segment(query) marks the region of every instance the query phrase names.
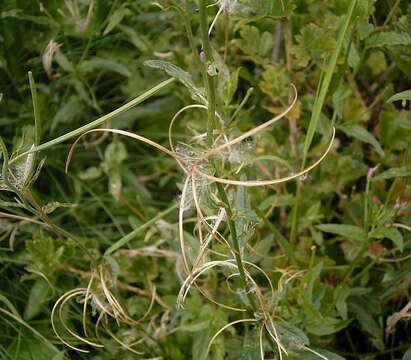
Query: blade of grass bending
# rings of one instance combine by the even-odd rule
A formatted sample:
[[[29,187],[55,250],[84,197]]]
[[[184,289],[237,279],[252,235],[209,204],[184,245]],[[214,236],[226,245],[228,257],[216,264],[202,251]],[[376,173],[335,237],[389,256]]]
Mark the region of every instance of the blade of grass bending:
[[[38,101],[37,90],[33,75],[31,71],[28,72],[28,73],[30,88],[32,99],[34,115],[35,125],[35,144],[37,147],[40,143],[41,139],[41,122],[39,106]]]
[[[333,75],[339,55],[341,51],[345,36],[349,26],[357,1],[358,0],[351,0],[350,6],[343,24],[338,35],[336,47],[333,52],[324,75],[323,81],[321,82],[318,96],[315,101],[304,145],[303,154],[302,168],[304,168],[307,159],[307,155],[314,136],[325,100]]]
[[[174,210],[178,208],[179,204],[176,203],[162,212],[157,215],[142,225],[132,231],[117,241],[108,248],[105,253],[106,256],[111,254],[118,249],[123,246],[130,241],[134,239],[136,235],[145,230],[150,226],[154,224],[157,221],[170,213]]]
[[[25,155],[29,153],[43,150],[72,138],[76,137],[87,131],[95,128],[107,121],[130,109],[144,101],[152,96],[163,88],[175,81],[174,77],[160,83],[136,98],[127,103],[113,111],[83,126],[65,134],[59,137],[37,146],[30,150],[21,154],[10,161],[10,163]]]

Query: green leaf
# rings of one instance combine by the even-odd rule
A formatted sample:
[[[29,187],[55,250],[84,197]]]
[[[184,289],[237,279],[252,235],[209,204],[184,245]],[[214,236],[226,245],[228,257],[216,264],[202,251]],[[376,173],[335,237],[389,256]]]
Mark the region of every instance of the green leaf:
[[[43,310],[44,304],[47,300],[50,294],[50,287],[44,279],[41,278],[36,280],[32,287],[30,291],[29,297],[24,311],[24,319],[29,320],[33,318],[39,314]]]
[[[84,74],[98,70],[111,71],[117,73],[126,77],[130,77],[131,74],[127,67],[117,62],[112,60],[95,57],[91,59],[83,62],[79,68],[79,71]]]
[[[374,147],[377,152],[380,156],[384,156],[384,152],[380,144],[374,136],[363,127],[361,125],[357,124],[349,124],[347,123],[340,126],[339,129],[345,133],[345,134],[363,142],[368,143]]]
[[[118,29],[120,29],[126,36],[126,40],[133,44],[137,49],[143,53],[150,51],[150,44],[146,39],[141,33],[137,33],[136,30],[131,27],[123,25],[117,25]]]
[[[119,25],[124,18],[124,17],[128,16],[132,14],[130,10],[126,7],[121,7],[115,11],[114,12],[111,16],[106,28],[105,29],[103,33],[103,36],[107,35],[110,32],[118,25]]]
[[[250,196],[249,196],[247,188],[243,186],[238,186],[236,194],[234,215],[233,219],[234,221],[238,239],[240,245],[240,249],[243,249],[246,245],[247,241],[250,239],[253,234],[253,226],[259,219],[256,213],[252,210]],[[241,180],[245,180],[244,176]]]
[[[249,20],[255,17],[271,16],[276,17],[286,17],[290,16],[295,6],[291,1],[277,0],[238,0],[237,2],[233,1],[234,6],[233,10],[233,14],[238,17],[244,18]]]
[[[285,359],[290,360],[317,360],[321,359],[319,356],[312,352],[308,350],[301,349],[295,350],[293,349],[288,356],[284,357]],[[330,360],[345,360],[345,358],[340,356],[340,355],[333,353],[327,350],[319,349],[314,348],[313,350],[318,353],[322,355],[325,359]]]
[[[395,228],[392,228],[380,227],[371,232],[370,237],[378,239],[382,239],[387,238],[393,241],[394,245],[402,252],[404,247],[404,244],[403,237],[399,230]]]
[[[337,42],[327,65],[327,69],[323,74],[323,79],[320,83],[316,98],[314,104],[308,129],[303,149],[303,156],[302,167],[304,167],[307,159],[308,154],[321,114],[321,113],[332,78],[334,74],[337,61],[341,51],[348,28],[351,22],[352,15],[357,4],[357,0],[351,0],[343,23],[341,27],[337,38]]]
[[[392,46],[400,45],[407,46],[411,45],[411,35],[406,33],[388,32],[379,32],[372,35],[366,40],[365,44],[367,48],[377,47]]]
[[[371,181],[383,180],[401,177],[411,176],[411,170],[408,170],[406,166],[401,166],[403,167],[397,167],[389,169],[377,175],[372,177]]]
[[[309,345],[309,340],[308,336],[304,332],[304,331],[292,324],[285,321],[281,321],[281,323],[277,324],[276,327],[281,339],[281,342],[290,346],[292,345],[300,347]]]
[[[364,240],[364,232],[362,228],[358,226],[353,225],[335,224],[329,223],[331,224],[324,224],[315,226],[320,230],[324,232],[331,233],[337,235],[342,236],[346,238],[358,240]]]
[[[339,286],[335,289],[334,294],[334,296],[335,306],[339,314],[343,320],[347,320],[348,318],[348,311],[347,304],[346,300],[350,294],[350,289],[347,287],[343,286]]]
[[[195,85],[193,80],[190,74],[177,66],[171,63],[165,61],[159,60],[148,60],[143,63],[150,67],[160,69],[164,71],[169,75],[177,79],[189,90],[191,95],[194,100],[199,101],[204,104],[207,104],[207,101],[204,92]]]
[[[342,320],[335,318],[327,317],[323,317],[325,318],[321,318],[314,320],[316,321],[311,322],[306,326],[306,330],[310,333],[314,335],[320,336],[324,336],[332,334],[337,332],[345,328],[352,320]]]
[[[382,334],[382,330],[380,326],[374,318],[370,312],[370,309],[366,307],[368,305],[366,300],[358,298],[349,301],[349,311],[354,313],[360,324],[362,329],[371,335],[373,344],[379,349],[384,349]]]
[[[75,95],[71,95],[68,99],[66,103],[62,103],[59,108],[52,121],[51,128],[51,132],[58,128],[60,124],[67,124],[78,118],[84,113],[84,106],[81,100]]]
[[[411,360],[411,345],[405,353],[402,359],[403,360]]]
[[[247,331],[244,338],[241,357],[239,358],[242,360],[260,360],[261,358],[259,353],[259,349],[258,332],[256,331]]]
[[[407,101],[407,100],[411,101],[411,90],[408,90],[401,92],[394,95],[390,97],[387,101],[389,103],[391,103],[395,101]]]

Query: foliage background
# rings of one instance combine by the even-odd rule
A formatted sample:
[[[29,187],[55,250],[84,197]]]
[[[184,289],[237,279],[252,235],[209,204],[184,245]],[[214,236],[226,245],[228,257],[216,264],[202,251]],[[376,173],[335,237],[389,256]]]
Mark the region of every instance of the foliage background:
[[[290,246],[301,274],[279,292],[278,316],[308,334],[311,346],[331,359],[410,359],[410,328],[405,318],[387,332],[387,320],[410,302],[411,260],[407,258],[411,251],[410,167],[411,122],[410,101],[386,102],[393,94],[410,89],[411,67],[411,6],[407,1],[359,0],[350,29],[346,36],[309,156],[319,157],[321,135],[328,134],[331,121],[336,121],[337,137],[332,150],[323,163],[303,180],[297,236]],[[184,18],[176,8],[181,1],[65,0],[36,1],[2,0],[0,7],[0,134],[11,154],[23,151],[34,143],[33,109],[27,73],[31,69],[37,84],[44,140],[53,139],[115,109],[166,78],[162,72],[144,65],[148,59],[164,59],[189,72],[201,87],[198,59],[201,44],[195,3],[189,6],[197,52],[191,51],[184,27]],[[252,155],[272,154],[278,157],[268,168],[275,177],[298,168],[321,74],[336,44],[336,36],[350,1],[342,0],[295,0],[285,1],[239,0],[242,7],[219,20],[212,35],[213,46],[227,66],[219,75],[218,96],[226,114],[232,114],[247,94],[248,89],[253,88],[234,125],[243,131],[278,113],[288,102],[290,81],[298,88],[299,98],[289,117],[259,138]],[[176,201],[181,187],[181,175],[173,160],[140,144],[111,135],[91,135],[77,151],[69,173],[63,173],[70,141],[40,153],[47,161],[31,191],[55,223],[76,236],[99,262],[105,250],[121,237],[145,223]],[[105,349],[91,349],[91,355],[68,350],[56,340],[50,325],[50,312],[54,302],[67,290],[86,285],[91,260],[73,241],[52,231],[13,203],[13,195],[6,191],[0,194],[0,307],[16,315],[1,314],[0,356],[5,359],[136,358],[108,337],[104,337]],[[156,302],[144,328],[156,334],[143,350],[145,358],[200,359],[213,333],[238,316],[215,306],[192,290],[183,311],[175,306],[182,271],[178,266],[177,215],[175,211],[137,236],[106,262],[117,282],[116,293],[132,316],[139,317],[150,303],[148,290],[153,282],[168,312]],[[291,266],[280,241],[289,241],[296,182],[274,187],[247,190],[250,211],[260,216],[253,224],[253,235],[242,239],[250,247],[246,258],[265,269],[275,283],[281,280],[274,270]],[[189,92],[177,81],[141,105],[111,120],[110,127],[129,130],[166,144],[168,123],[176,110],[192,102]],[[210,355],[214,359],[259,358],[256,336],[251,327],[237,326],[222,334]],[[194,112],[184,117],[175,135],[178,139],[204,129],[204,113]],[[221,274],[210,275],[203,283],[213,292],[224,286]],[[146,248],[162,250],[162,255],[132,256],[133,249]],[[76,327],[81,309],[74,306],[65,316]],[[317,358],[311,354],[290,354],[289,359]],[[361,234],[366,212],[369,230],[365,239]],[[52,40],[57,48],[53,54],[45,50]],[[121,335],[133,338],[138,335],[129,329]],[[367,180],[367,170],[378,165],[372,177]],[[210,21],[219,8],[209,7]]]

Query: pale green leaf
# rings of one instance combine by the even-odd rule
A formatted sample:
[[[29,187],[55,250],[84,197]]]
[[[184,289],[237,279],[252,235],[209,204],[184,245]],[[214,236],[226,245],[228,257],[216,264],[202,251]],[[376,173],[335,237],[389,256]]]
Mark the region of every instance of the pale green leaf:
[[[382,228],[378,228],[371,232],[370,237],[378,239],[382,239],[386,238],[390,239],[401,252],[403,251],[404,244],[403,237],[399,230],[395,228],[391,228],[381,227]]]
[[[119,25],[126,16],[131,15],[131,11],[129,9],[125,7],[121,7],[115,11],[114,12],[111,16],[107,25],[103,33],[103,36],[107,35],[111,31],[118,25]]]
[[[347,123],[340,126],[339,129],[343,131],[346,135],[350,136],[362,142],[368,143],[368,144],[372,145],[377,152],[380,156],[384,156],[384,152],[380,144],[374,136],[363,127],[362,126],[358,124]]]
[[[117,73],[126,77],[130,77],[131,74],[127,67],[124,65],[112,60],[95,57],[91,59],[83,62],[79,68],[79,71],[84,74],[86,74],[98,70],[111,71]]]
[[[189,90],[191,95],[194,100],[199,101],[204,104],[207,104],[207,101],[203,91],[198,88],[195,84],[190,74],[177,66],[171,63],[165,61],[159,60],[148,60],[144,62],[144,64],[153,68],[160,69],[164,71],[169,75],[177,79]]]
[[[327,317],[317,319],[306,326],[306,330],[310,333],[314,335],[320,336],[324,336],[332,334],[337,332],[345,328],[352,320],[342,320],[335,318]]]
[[[369,37],[366,41],[366,47],[370,48],[375,47],[393,46],[400,45],[407,46],[411,45],[411,35],[406,33],[388,32],[377,32]]]
[[[36,316],[42,311],[44,304],[47,300],[50,294],[50,289],[48,283],[44,279],[40,278],[35,281],[30,291],[29,297],[24,311],[24,320],[30,320]]]
[[[407,101],[407,100],[411,101],[411,90],[408,90],[401,92],[394,95],[390,97],[387,101],[389,103],[391,103],[395,101]]]
[[[358,226],[353,225],[335,224],[329,223],[331,224],[324,224],[315,226],[320,230],[324,232],[331,233],[337,235],[342,236],[346,238],[358,240],[363,240],[364,238],[364,232],[362,228]]]
[[[407,169],[405,165],[401,167],[397,167],[389,169],[373,177],[372,176],[372,181],[383,180],[395,178],[399,177],[403,177],[410,176],[411,174],[411,170]]]
[[[411,360],[411,345],[405,353],[402,359],[403,360]]]

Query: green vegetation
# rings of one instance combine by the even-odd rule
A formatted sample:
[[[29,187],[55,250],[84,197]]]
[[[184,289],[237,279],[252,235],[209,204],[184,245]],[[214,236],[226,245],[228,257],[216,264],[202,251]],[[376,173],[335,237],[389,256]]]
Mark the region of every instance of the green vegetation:
[[[17,360],[108,359],[247,359],[411,360],[411,136],[411,6],[407,0],[146,0],[56,0],[44,1],[2,0],[0,4],[0,339],[0,358]]]

